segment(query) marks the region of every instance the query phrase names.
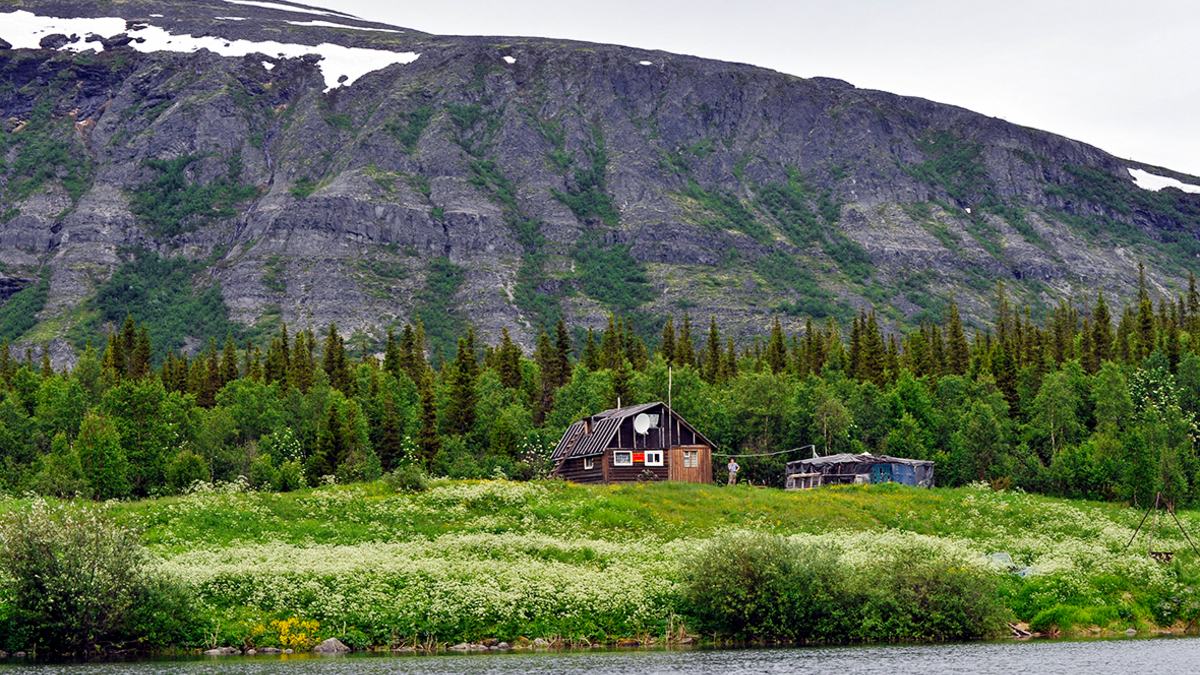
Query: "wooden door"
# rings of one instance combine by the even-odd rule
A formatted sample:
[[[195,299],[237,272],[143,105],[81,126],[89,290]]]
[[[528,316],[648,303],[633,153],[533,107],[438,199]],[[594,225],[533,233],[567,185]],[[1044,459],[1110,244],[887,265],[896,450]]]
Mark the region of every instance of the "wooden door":
[[[705,445],[673,446],[669,451],[669,480],[682,482],[701,483],[712,483],[711,448]],[[685,462],[685,453],[694,453],[694,462]]]

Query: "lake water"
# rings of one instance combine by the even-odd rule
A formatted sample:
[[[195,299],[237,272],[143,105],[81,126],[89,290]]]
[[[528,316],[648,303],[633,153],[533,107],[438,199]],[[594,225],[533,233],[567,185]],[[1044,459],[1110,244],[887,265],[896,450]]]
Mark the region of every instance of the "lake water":
[[[525,653],[433,656],[275,657],[235,657],[107,663],[30,665],[10,660],[0,665],[0,675],[485,675],[620,675],[643,674],[666,675],[778,675],[805,674],[862,675],[909,673],[925,675],[1016,675],[1020,673],[1102,675],[1167,675],[1200,673],[1200,638],[1157,638],[1072,641],[1047,641],[934,645],[907,645],[728,650]]]

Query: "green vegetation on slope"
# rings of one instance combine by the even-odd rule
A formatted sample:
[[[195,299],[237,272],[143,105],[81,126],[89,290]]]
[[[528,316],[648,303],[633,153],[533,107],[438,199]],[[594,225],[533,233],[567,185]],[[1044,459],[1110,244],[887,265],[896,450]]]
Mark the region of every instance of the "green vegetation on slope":
[[[80,349],[89,339],[96,345],[102,345],[110,327],[118,331],[127,316],[132,316],[136,324],[145,324],[160,359],[169,351],[179,351],[188,336],[206,344],[210,338],[222,342],[228,334],[240,341],[249,336],[243,326],[228,319],[228,308],[219,287],[215,285],[197,287],[196,278],[205,268],[204,263],[188,260],[182,257],[164,258],[143,249],[133,249],[133,260],[120,266],[86,303],[87,308],[95,312],[88,320],[73,329],[73,340]]]
[[[656,294],[643,267],[631,254],[630,247],[616,244],[608,245],[591,241],[577,245],[571,252],[578,265],[578,276],[580,287],[587,296],[620,310],[630,311],[653,299]]]
[[[16,341],[37,324],[37,315],[44,307],[49,292],[51,271],[48,267],[41,272],[39,281],[30,287],[23,289],[12,296],[0,308],[0,341]]]
[[[77,201],[90,186],[94,170],[82,145],[61,140],[60,136],[68,136],[61,128],[69,123],[52,119],[53,102],[47,97],[38,103],[25,124],[11,134],[0,134],[0,173],[10,176],[4,185],[3,202],[9,204],[23,200],[39,190],[49,181],[59,181],[73,201]],[[10,164],[1,158],[9,153],[11,148],[16,150],[16,157]]]
[[[415,317],[423,323],[428,338],[431,354],[442,354],[447,356],[453,352],[459,336],[465,332],[466,321],[453,309],[454,303],[453,299],[463,280],[465,269],[454,264],[446,257],[442,256],[431,260],[425,288],[417,296],[418,303],[414,311]]]
[[[226,160],[227,174],[214,178],[205,185],[187,179],[186,172],[191,165],[205,158],[205,155],[189,154],[170,160],[147,159],[143,164],[157,172],[155,178],[131,191],[131,209],[137,216],[150,224],[152,233],[161,237],[171,237],[190,231],[210,221],[233,218],[237,212],[234,207],[236,203],[254,198],[257,194],[257,188],[240,184],[242,165],[240,156],[236,155]]]

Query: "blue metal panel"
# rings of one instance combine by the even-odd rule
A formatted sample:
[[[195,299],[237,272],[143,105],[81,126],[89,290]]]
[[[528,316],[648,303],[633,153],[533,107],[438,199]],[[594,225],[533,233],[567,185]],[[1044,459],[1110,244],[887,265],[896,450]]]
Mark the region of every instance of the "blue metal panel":
[[[892,480],[903,485],[916,486],[916,480],[914,466],[903,464],[892,464]]]

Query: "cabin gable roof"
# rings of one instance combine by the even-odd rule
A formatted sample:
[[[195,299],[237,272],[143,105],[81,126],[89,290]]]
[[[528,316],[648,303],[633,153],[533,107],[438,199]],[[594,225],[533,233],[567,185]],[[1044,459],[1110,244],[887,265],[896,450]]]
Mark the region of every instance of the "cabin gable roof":
[[[665,414],[677,420],[710,447],[715,447],[713,443],[663,402],[659,401],[633,406],[606,410],[571,425],[560,440],[552,455],[552,460],[556,461],[572,458],[602,455],[625,420],[661,406]],[[587,433],[588,423],[591,422],[591,433]]]

